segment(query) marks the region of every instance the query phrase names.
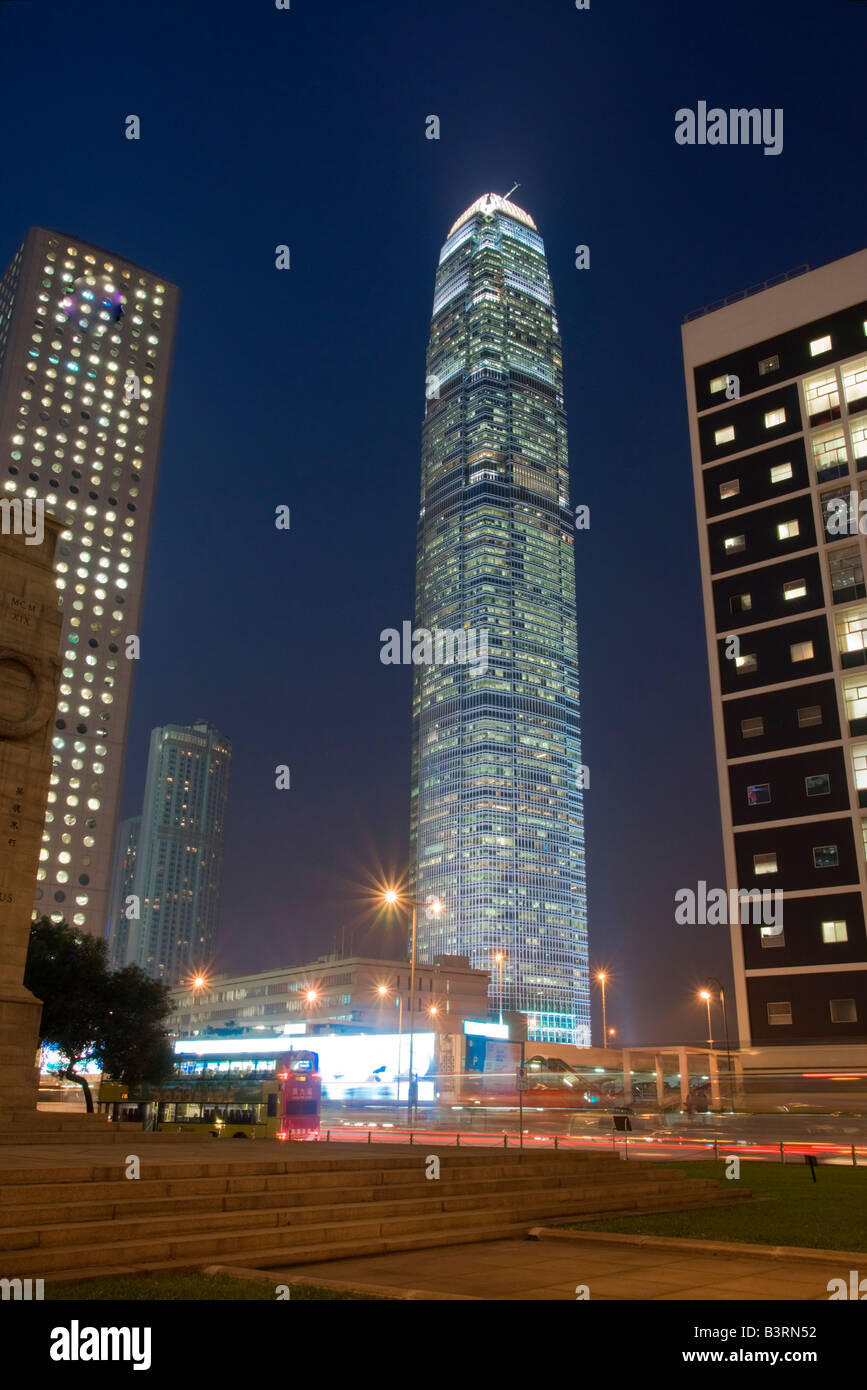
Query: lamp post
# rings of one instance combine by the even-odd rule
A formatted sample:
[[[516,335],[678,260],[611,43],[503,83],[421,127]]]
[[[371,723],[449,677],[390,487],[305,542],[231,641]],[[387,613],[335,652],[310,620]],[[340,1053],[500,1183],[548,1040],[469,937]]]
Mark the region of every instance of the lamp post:
[[[733,1093],[731,1063],[731,1056],[724,988],[720,980],[715,977],[708,977],[706,984],[716,986],[719,992],[722,1015],[727,1063],[727,1071],[730,1109],[733,1109]],[[708,1001],[708,1011],[711,1005]]]
[[[605,1046],[605,1042],[607,1035],[606,998],[606,992],[605,988],[606,984],[607,976],[606,972],[600,971],[597,975],[597,979],[601,985],[603,1020],[603,1046]]]
[[[396,1004],[399,1016],[398,1025],[398,1055],[396,1079],[396,1103],[399,1108],[400,1102],[399,1096],[400,1086],[400,1071],[402,1040],[402,996],[400,990],[399,975],[398,980],[396,998]],[[388,993],[388,987],[381,984],[378,988],[378,992],[381,997],[387,997]]]
[[[498,968],[498,984],[499,1006],[499,1023],[502,1027],[503,1019],[502,1013],[503,995],[503,968],[504,954],[501,950],[495,953],[495,958]]]
[[[412,910],[411,917],[410,965],[410,1015],[409,1019],[410,1039],[408,1118],[411,1124],[416,1100],[416,1091],[413,1074],[414,1034],[416,947],[417,908],[427,908],[437,917],[442,910],[442,905],[437,898],[429,902],[403,898],[396,889],[388,889],[383,896],[385,903],[389,905],[397,904],[410,906]]]
[[[699,997],[705,1001],[707,1010],[708,1038],[709,1049],[713,1049],[711,1010],[711,996],[708,990],[703,990],[699,992]]]

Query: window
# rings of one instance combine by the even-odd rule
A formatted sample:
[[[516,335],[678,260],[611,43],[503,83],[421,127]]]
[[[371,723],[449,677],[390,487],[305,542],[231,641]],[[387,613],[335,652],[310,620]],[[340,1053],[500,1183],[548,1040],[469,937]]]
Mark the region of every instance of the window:
[[[761,376],[766,375],[779,370],[779,355],[774,355],[758,361],[758,371]]]
[[[737,495],[740,493],[740,482],[736,479],[719,485],[719,492],[721,501]]]
[[[725,537],[724,542],[724,551],[727,553],[737,553],[745,549],[745,539],[744,535]]]
[[[831,370],[805,380],[804,387],[807,414],[812,422],[818,417],[829,417],[833,411],[839,416],[839,394],[835,372]]]
[[[709,386],[709,390],[712,394],[724,391],[726,387],[728,379],[728,375],[724,375],[711,379]]]
[[[776,484],[794,477],[791,462],[785,462],[774,466],[770,470],[770,479],[771,483]]]
[[[830,794],[830,780],[829,775],[824,774],[818,775],[819,774],[805,777],[805,788],[807,797]]]
[[[867,455],[867,424],[853,422],[850,426],[850,431],[853,453],[856,460],[864,459]],[[859,471],[862,471],[863,465],[859,465]]]
[[[862,745],[852,749],[852,758],[854,778],[856,789],[860,792],[867,790],[867,751]]]
[[[845,700],[847,717],[850,721],[864,718],[867,714],[867,686],[862,678],[844,684],[843,691]]]
[[[776,927],[764,926],[760,928],[760,943],[763,948],[785,947],[785,932]]]
[[[778,871],[777,858],[776,853],[761,853],[753,856],[754,872],[757,875],[776,873]]]
[[[830,335],[827,335],[810,342],[810,354],[814,357],[830,350],[832,346],[832,341]]]
[[[838,646],[839,650],[844,653],[861,651],[867,647],[867,610],[850,611],[837,615],[836,623]]]
[[[839,853],[837,845],[826,845],[813,848],[813,861],[816,868],[836,867],[839,866]]]
[[[826,478],[839,476],[848,470],[845,436],[841,427],[824,431],[813,436],[812,447],[815,466],[818,477],[822,480]]]
[[[733,615],[751,610],[751,595],[747,593],[730,597],[729,602],[730,610]]]
[[[757,671],[757,658],[755,654],[748,654],[739,656],[735,658],[735,668],[738,675],[751,673]]]
[[[835,999],[829,1000],[830,1018],[832,1023],[857,1023],[857,1011],[854,999],[848,999]]]
[[[797,710],[797,714],[798,726],[803,728],[821,724],[823,721],[821,706],[813,705],[812,706],[802,707]]]
[[[751,806],[770,803],[771,799],[770,784],[756,784],[747,788],[747,803]]]
[[[814,659],[814,650],[812,641],[806,641],[795,643],[790,645],[790,655],[793,663],[803,661]]]
[[[845,920],[830,920],[821,922],[822,941],[826,944],[833,944],[848,941],[848,935],[847,924]]]
[[[859,548],[855,546],[849,548],[831,551],[827,554],[832,590],[835,596],[834,602],[844,602],[851,598],[865,597],[864,575]]]
[[[851,407],[854,403],[862,401],[867,397],[867,358],[863,358],[843,368],[843,383],[846,402]]]
[[[792,1025],[792,1010],[790,1001],[778,1001],[776,1002],[768,1002],[767,1006],[767,1016],[769,1025]]]
[[[714,438],[715,445],[720,445],[734,440],[735,434],[733,426],[728,426],[715,431]]]
[[[764,420],[764,424],[766,429],[774,428],[786,422],[786,413],[784,408],[778,408],[778,409],[765,413]]]
[[[787,522],[779,523],[777,527],[778,540],[784,540],[799,536],[799,522],[796,520]]]
[[[764,734],[764,719],[760,716],[743,719],[741,722],[741,731],[742,737],[746,738],[760,736]]]
[[[786,601],[806,597],[807,591],[806,584],[803,579],[799,579],[785,582],[783,588],[783,596]]]

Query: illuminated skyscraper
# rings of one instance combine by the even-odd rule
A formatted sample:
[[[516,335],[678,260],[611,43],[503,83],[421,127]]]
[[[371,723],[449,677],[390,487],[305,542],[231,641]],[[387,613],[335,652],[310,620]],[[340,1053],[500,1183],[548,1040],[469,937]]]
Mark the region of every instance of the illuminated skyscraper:
[[[216,943],[231,755],[229,741],[212,726],[200,722],[190,727],[168,725],[152,730],[143,807],[135,844],[132,889],[139,916],[130,918],[123,912],[120,897],[130,885],[116,876],[117,898],[112,910],[112,929],[119,928],[114,956],[115,964],[138,963],[149,975],[177,985],[191,969],[200,970],[211,964]]]
[[[0,470],[4,497],[32,498],[69,523],[57,546],[56,569],[64,620],[61,645],[62,671],[53,742],[54,758],[34,910],[102,936],[106,923],[114,836],[136,650],[129,638],[138,636],[145,565],[178,297],[175,287],[126,260],[80,240],[33,227],[0,281]]]
[[[416,630],[476,633],[476,663],[435,661],[415,665],[411,834],[411,889],[420,900],[441,899],[442,914],[419,913],[418,958],[430,962],[436,954],[466,954],[474,967],[492,970],[492,1006],[526,1013],[530,1038],[590,1045],[590,1030],[574,560],[574,520],[570,505],[560,337],[542,240],[530,215],[502,197],[487,193],[457,219],[439,257],[428,355],[417,557]],[[487,662],[477,658],[487,640]]]

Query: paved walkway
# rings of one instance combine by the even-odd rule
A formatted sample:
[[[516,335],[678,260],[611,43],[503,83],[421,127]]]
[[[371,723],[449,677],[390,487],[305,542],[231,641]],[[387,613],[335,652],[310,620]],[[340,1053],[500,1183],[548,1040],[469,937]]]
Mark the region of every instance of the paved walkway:
[[[537,1240],[508,1240],[324,1262],[269,1271],[277,1282],[314,1276],[353,1283],[468,1295],[484,1300],[528,1300],[575,1301],[577,1285],[588,1285],[590,1300],[827,1300],[827,1280],[840,1276],[848,1279],[848,1265],[807,1263],[793,1267],[784,1260],[758,1256],[745,1257],[627,1247],[622,1244],[541,1239]]]

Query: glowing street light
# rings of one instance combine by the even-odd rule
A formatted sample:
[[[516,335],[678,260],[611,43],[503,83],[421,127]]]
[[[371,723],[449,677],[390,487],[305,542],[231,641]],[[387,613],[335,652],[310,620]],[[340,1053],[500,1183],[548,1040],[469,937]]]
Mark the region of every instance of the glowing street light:
[[[711,1013],[711,996],[708,990],[701,990],[699,993],[699,998],[705,1001],[707,1010],[708,1032],[708,1038],[709,1048],[713,1048]]]
[[[411,910],[410,981],[410,1030],[409,1087],[408,1117],[411,1123],[416,1096],[413,1074],[415,991],[416,945],[417,912],[419,908],[426,909],[438,917],[443,910],[442,903],[436,898],[429,901],[422,901],[407,898],[392,886],[383,893],[383,900],[388,905],[410,906]],[[400,1063],[400,1054],[398,1060],[398,1071]]]
[[[603,1046],[607,1035],[606,998],[606,992],[605,988],[608,977],[605,971],[599,971],[596,977],[601,985],[603,1020]]]

